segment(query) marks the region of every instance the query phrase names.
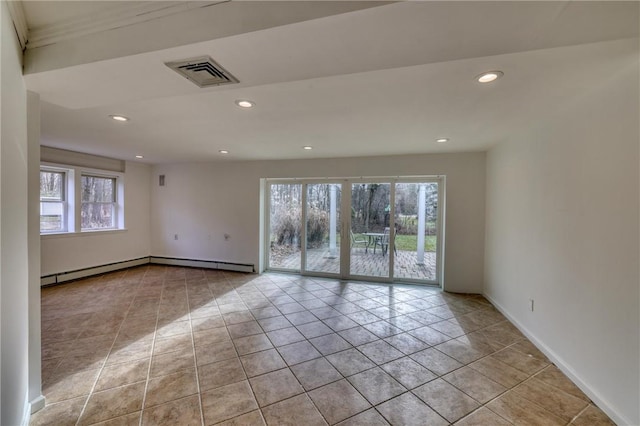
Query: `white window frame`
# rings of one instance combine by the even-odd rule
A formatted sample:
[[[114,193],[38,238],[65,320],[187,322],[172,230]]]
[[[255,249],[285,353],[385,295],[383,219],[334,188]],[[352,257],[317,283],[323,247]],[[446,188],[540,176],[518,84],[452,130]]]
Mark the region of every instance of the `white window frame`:
[[[41,236],[51,238],[70,236],[88,235],[96,233],[109,233],[126,231],[125,224],[124,204],[125,194],[125,173],[54,163],[42,162],[39,170],[48,171],[65,172],[66,179],[65,184],[66,212],[65,231],[41,232]],[[82,176],[90,176],[115,179],[115,184],[114,193],[115,197],[113,227],[105,228],[97,228],[81,229],[81,222],[82,200]]]
[[[82,194],[80,197],[80,212],[85,204],[108,204],[112,205],[112,213],[113,215],[110,227],[94,228],[82,228],[82,221],[80,221],[81,232],[91,232],[103,230],[113,230],[119,228],[119,216],[118,199],[119,201],[118,193],[118,189],[120,185],[118,176],[106,174],[83,171],[80,178],[80,187],[81,195],[83,190],[82,183],[82,179],[85,177],[113,180],[113,201],[109,202],[86,202],[82,200]]]
[[[47,173],[57,173],[62,175],[62,189],[61,200],[57,201],[51,200],[43,200],[41,193],[40,196],[40,204],[45,203],[62,203],[62,208],[61,229],[48,231],[40,229],[40,234],[49,234],[64,233],[68,232],[69,226],[69,222],[68,218],[69,212],[69,190],[69,182],[70,170],[63,168],[44,166],[40,166],[40,173],[44,172]],[[42,206],[40,206],[41,210],[42,212]]]

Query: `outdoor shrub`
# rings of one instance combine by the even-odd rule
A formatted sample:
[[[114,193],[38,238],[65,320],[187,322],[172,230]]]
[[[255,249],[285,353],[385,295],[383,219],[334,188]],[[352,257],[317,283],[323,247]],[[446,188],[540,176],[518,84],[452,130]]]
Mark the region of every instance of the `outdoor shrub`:
[[[317,248],[321,246],[324,241],[325,241],[329,231],[329,216],[327,212],[314,207],[313,207],[308,210],[307,215],[308,222],[307,229],[307,242],[309,247]]]
[[[418,219],[416,215],[400,215],[396,219],[396,231],[398,235],[416,235],[418,231]],[[425,227],[425,235],[436,235],[436,230],[435,219],[431,220],[429,217]]]
[[[271,217],[271,228],[275,238],[276,243],[279,245],[293,245],[300,246],[301,234],[301,225],[300,221],[301,213],[299,207],[283,206],[278,206],[272,214]]]
[[[278,206],[274,210],[271,216],[271,228],[274,240],[277,245],[290,245],[301,246],[301,222],[300,224],[301,213],[299,207],[285,206]],[[308,246],[313,248],[320,247],[327,238],[329,230],[329,220],[328,213],[312,206],[307,213],[308,222],[307,229],[307,236]]]
[[[301,224],[302,216],[299,207],[287,206],[280,206],[275,209],[271,216],[271,227],[276,245],[293,245],[300,247],[302,236],[302,231]],[[308,222],[307,231],[307,240],[309,247],[320,247],[328,237],[329,233],[329,217],[328,213],[315,207],[311,207],[307,212],[307,218]]]
[[[396,219],[396,223],[398,224],[397,229],[397,233],[401,235],[415,235],[417,232],[417,218],[414,216],[408,216],[402,215]]]

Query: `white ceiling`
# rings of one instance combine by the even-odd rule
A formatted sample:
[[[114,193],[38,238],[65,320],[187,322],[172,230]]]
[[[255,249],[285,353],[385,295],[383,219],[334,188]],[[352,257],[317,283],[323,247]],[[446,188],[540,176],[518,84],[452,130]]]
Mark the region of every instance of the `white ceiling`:
[[[30,50],[26,86],[42,96],[42,144],[129,160],[141,153],[149,163],[340,157],[484,150],[580,99],[581,94],[594,88],[638,57],[638,2],[473,2],[414,2],[353,6],[351,11],[323,11],[318,17],[292,18],[287,22],[228,31],[219,37],[178,46],[168,40],[165,48],[156,48],[160,41],[198,32],[184,11],[176,10],[169,16],[94,33],[70,31],[55,41]],[[122,13],[122,4],[111,2],[46,2],[25,2],[25,15],[33,31],[45,35],[48,27],[68,27],[89,15],[104,16],[114,6]],[[239,79],[241,84],[201,89],[176,74],[162,63],[208,54]],[[267,22],[288,6],[279,2],[244,3],[243,13],[223,3],[206,9],[228,23],[242,22],[245,8],[256,7]],[[502,69],[505,77],[490,85],[480,85],[473,78],[485,70]],[[257,106],[245,111],[233,104],[235,99],[251,99]],[[108,120],[108,114],[124,114],[132,119],[125,124]],[[141,47],[147,37],[157,44],[151,52]],[[434,143],[439,136],[451,138],[447,144]],[[150,31],[162,18],[161,32]],[[139,7],[154,7],[161,3],[146,2]],[[229,149],[230,155],[219,155],[219,149]],[[302,149],[303,144],[315,147],[311,152]],[[126,56],[115,54],[120,47]]]

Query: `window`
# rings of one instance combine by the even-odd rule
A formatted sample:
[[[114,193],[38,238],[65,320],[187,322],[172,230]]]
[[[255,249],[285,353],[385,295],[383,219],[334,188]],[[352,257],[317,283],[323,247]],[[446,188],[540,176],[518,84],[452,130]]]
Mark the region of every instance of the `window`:
[[[67,217],[66,213],[67,209],[66,202],[66,173],[63,171],[56,171],[44,169],[40,171],[40,229],[42,233],[53,232],[62,232],[66,231]]]
[[[82,175],[81,182],[81,230],[110,229],[116,228],[117,224],[116,216],[117,212],[116,199],[116,177],[105,177],[89,175]]]
[[[79,234],[83,232],[125,230],[124,193],[124,173],[116,170],[104,169],[94,169],[57,163],[42,163],[40,169],[40,230],[42,235],[53,234]],[[59,238],[59,236],[50,235],[46,238]]]

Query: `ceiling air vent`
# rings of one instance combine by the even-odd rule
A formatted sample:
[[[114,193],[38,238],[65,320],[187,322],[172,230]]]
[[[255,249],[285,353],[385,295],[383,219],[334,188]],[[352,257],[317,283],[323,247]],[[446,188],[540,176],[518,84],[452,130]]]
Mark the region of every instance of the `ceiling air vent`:
[[[233,84],[238,83],[238,80],[208,56],[204,56],[195,58],[171,62],[164,64],[200,87],[206,87],[227,84]]]

